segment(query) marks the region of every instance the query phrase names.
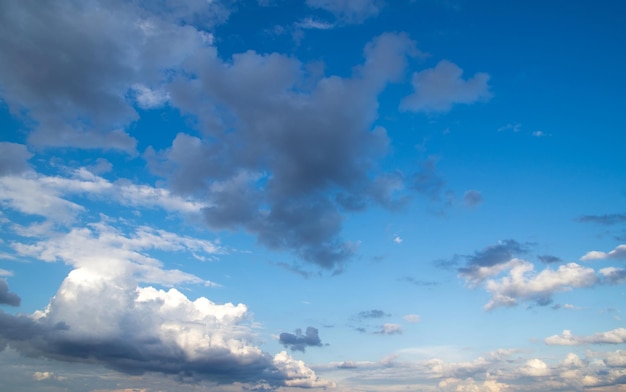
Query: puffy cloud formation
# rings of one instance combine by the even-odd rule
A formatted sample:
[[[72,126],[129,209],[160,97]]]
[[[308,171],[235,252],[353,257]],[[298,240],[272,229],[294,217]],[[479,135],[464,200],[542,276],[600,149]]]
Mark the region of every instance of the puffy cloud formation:
[[[21,302],[21,298],[17,294],[10,292],[6,279],[0,279],[0,304],[4,304],[14,306],[19,306]]]
[[[306,347],[321,347],[322,343],[319,336],[319,330],[313,327],[308,327],[303,335],[301,329],[296,329],[295,334],[287,333],[281,333],[279,336],[279,342],[293,351],[298,351],[305,352]]]
[[[445,112],[450,110],[454,104],[470,104],[482,100],[488,100],[492,95],[488,86],[489,75],[485,73],[477,73],[472,77],[466,80],[462,78],[463,70],[455,64],[442,59],[434,68],[414,73],[412,81],[414,93],[403,100],[401,106],[402,110],[430,112]]]
[[[577,336],[572,334],[570,330],[565,330],[559,335],[554,335],[546,338],[544,341],[547,345],[565,345],[567,346],[593,344],[617,344],[626,343],[626,329],[622,328],[618,328],[613,330],[594,334],[589,336]]]
[[[160,290],[153,287],[139,287],[131,276],[124,279],[87,268],[79,268],[70,272],[46,309],[29,316],[12,316],[0,312],[0,338],[11,347],[27,355],[40,356],[66,361],[94,362],[125,373],[136,374],[147,372],[157,372],[227,383],[233,382],[264,383],[275,386],[292,386],[307,387],[324,384],[300,361],[296,361],[283,352],[273,358],[251,343],[255,338],[249,326],[250,318],[246,305],[216,304],[203,297],[192,301],[176,289]]]
[[[626,259],[626,244],[621,244],[611,251],[607,252],[599,251],[591,251],[582,256],[580,260],[582,261],[603,260],[607,259],[620,260]]]
[[[593,269],[583,267],[575,263],[564,264],[553,270],[548,268],[538,273],[534,272],[534,264],[521,260],[515,259],[508,265],[510,269],[507,276],[503,276],[500,280],[494,279],[486,282],[486,289],[491,295],[491,299],[485,306],[486,311],[502,306],[515,306],[521,301],[533,301],[540,305],[546,305],[551,303],[553,293],[570,290],[574,288],[590,287],[598,283],[598,277]]]

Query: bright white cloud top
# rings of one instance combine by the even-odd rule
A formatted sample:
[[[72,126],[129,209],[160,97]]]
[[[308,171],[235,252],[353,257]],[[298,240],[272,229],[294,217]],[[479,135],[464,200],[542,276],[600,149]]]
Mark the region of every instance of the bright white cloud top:
[[[126,1],[110,0],[41,2],[28,0],[0,2],[0,387],[13,391],[328,391],[626,391],[626,330],[624,326],[626,270],[626,135],[623,131],[626,29],[622,19],[626,6],[615,2],[506,2],[350,0]]]

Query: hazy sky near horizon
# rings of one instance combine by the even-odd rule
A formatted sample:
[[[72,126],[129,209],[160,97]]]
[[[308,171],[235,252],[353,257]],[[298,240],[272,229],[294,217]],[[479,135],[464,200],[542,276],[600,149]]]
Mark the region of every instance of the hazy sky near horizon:
[[[370,0],[130,0],[7,1],[0,1],[0,376],[2,387],[14,391],[303,391],[626,391],[626,72],[626,4],[620,1]]]

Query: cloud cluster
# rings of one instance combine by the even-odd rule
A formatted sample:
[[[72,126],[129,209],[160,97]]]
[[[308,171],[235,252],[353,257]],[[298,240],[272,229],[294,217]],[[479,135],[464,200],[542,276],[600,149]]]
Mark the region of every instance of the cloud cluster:
[[[554,268],[546,268],[540,271],[535,271],[535,264],[514,256],[528,253],[530,244],[522,244],[512,240],[506,240],[476,252],[470,256],[455,256],[455,260],[460,258],[467,260],[466,264],[458,269],[459,275],[472,288],[483,286],[492,297],[485,306],[485,310],[491,310],[498,307],[513,307],[522,302],[533,302],[538,305],[543,306],[550,304],[555,293],[567,291],[577,288],[587,288],[599,285],[614,285],[626,282],[626,270],[621,268],[608,267],[597,270],[574,263],[561,264]],[[621,244],[613,251],[608,253],[598,252],[589,252],[581,260],[613,258],[621,258]],[[542,262],[548,264],[556,264],[561,260],[550,255],[538,257]]]
[[[589,336],[577,336],[572,334],[570,330],[565,330],[559,335],[555,335],[545,338],[544,341],[547,345],[561,345],[568,346],[594,344],[617,344],[626,343],[626,329],[622,328],[618,328],[613,330],[594,334]]]
[[[301,329],[296,329],[295,334],[289,333],[284,332],[279,335],[279,342],[293,351],[298,351],[305,352],[306,347],[321,347],[322,343],[320,339],[318,329],[309,326],[303,335]]]
[[[228,383],[236,381],[254,383],[261,382],[276,386],[287,385],[306,387],[323,383],[303,363],[294,360],[285,353],[279,353],[274,359],[252,344],[254,337],[249,325],[251,320],[246,305],[216,304],[203,297],[192,301],[176,289],[162,290],[151,287],[140,287],[132,277],[122,279],[115,274],[110,275],[88,268],[79,268],[70,272],[46,309],[29,316],[0,313],[0,338],[11,347],[29,356],[41,356],[64,361],[97,363],[128,374],[155,372]]]

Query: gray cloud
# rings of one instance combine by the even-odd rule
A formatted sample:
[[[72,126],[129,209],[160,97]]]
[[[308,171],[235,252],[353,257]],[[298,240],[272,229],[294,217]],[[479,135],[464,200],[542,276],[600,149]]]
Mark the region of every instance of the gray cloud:
[[[439,284],[439,282],[433,281],[423,280],[414,278],[414,277],[407,276],[399,279],[399,280],[412,284],[416,286],[425,287],[431,287],[435,286]]]
[[[33,156],[24,145],[7,142],[0,142],[0,176],[12,174],[18,174],[27,170],[28,166],[27,161]]]
[[[464,202],[467,207],[475,207],[479,205],[483,202],[483,198],[481,193],[479,191],[475,190],[469,190],[464,193],[464,194],[463,198]]]
[[[319,347],[323,346],[323,345],[319,337],[318,329],[309,326],[303,335],[301,329],[296,329],[295,334],[287,333],[281,333],[279,336],[279,342],[293,351],[298,351],[305,352],[307,347]]]
[[[558,257],[551,255],[539,255],[538,258],[542,263],[548,264],[559,263],[563,261]]]
[[[370,319],[378,319],[388,317],[391,315],[383,311],[378,309],[372,309],[374,310],[363,311],[359,312],[356,316],[356,318],[361,320]]]
[[[380,12],[384,5],[383,0],[306,0],[306,3],[309,7],[323,9],[330,12],[341,21],[347,23],[361,23],[367,19],[376,16]]]
[[[0,279],[0,304],[4,304],[12,306],[19,306],[21,302],[21,298],[17,294],[10,292],[6,279]]]
[[[414,89],[414,93],[403,100],[400,109],[412,111],[435,112],[448,112],[454,104],[470,104],[482,100],[488,100],[492,95],[489,90],[488,81],[490,77],[485,73],[477,73],[472,77],[466,80],[462,78],[463,70],[449,61],[442,60],[433,68],[414,73],[412,82]]]
[[[339,271],[356,250],[356,244],[341,238],[342,210],[363,209],[373,203],[393,208],[404,204],[402,175],[394,173],[381,173],[375,164],[386,152],[389,141],[385,129],[371,125],[376,118],[377,96],[388,83],[402,76],[407,56],[419,54],[413,42],[404,34],[382,34],[364,48],[365,62],[354,69],[354,77],[316,76],[308,73],[305,66],[295,59],[279,54],[260,55],[254,52],[234,54],[231,63],[221,60],[213,48],[206,48],[189,62],[190,69],[198,79],[177,78],[169,87],[170,103],[197,119],[201,137],[179,134],[170,148],[160,151],[148,150],[146,156],[154,173],[164,176],[176,192],[194,195],[209,194],[208,207],[203,211],[206,222],[211,228],[232,230],[243,229],[256,236],[259,243],[276,250],[288,250],[303,260],[329,270]]]
[[[154,2],[88,2],[72,1],[40,3],[36,0],[0,3],[0,50],[3,54],[0,59],[0,88],[3,98],[15,114],[27,113],[33,128],[28,141],[37,146],[68,146],[86,148],[117,149],[133,153],[137,141],[122,129],[138,117],[127,95],[135,85],[149,89],[159,87],[164,71],[175,69],[190,52],[203,45],[203,36],[194,28],[163,20],[141,7]],[[185,13],[181,2],[169,0],[160,3]],[[188,3],[190,9],[201,2]]]
[[[592,215],[584,215],[576,219],[580,222],[591,223],[595,223],[603,225],[614,225],[622,223],[626,223],[626,214],[614,213],[616,214]]]

